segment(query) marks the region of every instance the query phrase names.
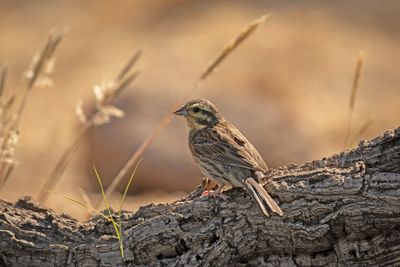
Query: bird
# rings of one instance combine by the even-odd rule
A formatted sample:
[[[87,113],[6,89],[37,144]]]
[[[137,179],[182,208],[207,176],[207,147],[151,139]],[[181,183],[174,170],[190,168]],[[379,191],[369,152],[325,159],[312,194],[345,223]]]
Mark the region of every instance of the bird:
[[[174,112],[175,115],[183,116],[189,128],[189,134],[188,139],[189,147],[195,162],[203,175],[215,182],[219,187],[209,195],[219,196],[223,196],[222,192],[225,188],[240,187],[246,190],[258,205],[262,213],[268,217],[269,213],[265,205],[266,204],[272,212],[282,216],[283,212],[274,200],[263,187],[260,181],[264,176],[268,168],[260,154],[248,140],[241,134],[237,128],[223,117],[214,104],[205,99],[191,99],[184,106]]]

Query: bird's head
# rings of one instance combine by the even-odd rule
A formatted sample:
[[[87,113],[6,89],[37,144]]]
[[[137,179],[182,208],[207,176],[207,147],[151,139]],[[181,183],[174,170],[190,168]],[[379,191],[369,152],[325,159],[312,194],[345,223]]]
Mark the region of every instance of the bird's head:
[[[207,127],[212,127],[218,124],[222,119],[222,117],[217,109],[214,104],[207,100],[203,99],[194,99],[187,102],[183,107],[173,113],[176,115],[179,115],[184,117],[188,125],[192,129],[199,129]]]

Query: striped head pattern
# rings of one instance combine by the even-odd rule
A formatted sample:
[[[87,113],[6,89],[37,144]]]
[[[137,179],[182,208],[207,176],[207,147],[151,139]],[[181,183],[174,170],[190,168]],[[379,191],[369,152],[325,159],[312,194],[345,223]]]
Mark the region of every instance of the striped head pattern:
[[[188,125],[191,129],[199,129],[207,127],[212,127],[216,125],[223,119],[216,107],[210,101],[203,99],[194,99],[187,102],[183,107],[178,110],[174,112],[174,114],[183,116],[185,119]]]

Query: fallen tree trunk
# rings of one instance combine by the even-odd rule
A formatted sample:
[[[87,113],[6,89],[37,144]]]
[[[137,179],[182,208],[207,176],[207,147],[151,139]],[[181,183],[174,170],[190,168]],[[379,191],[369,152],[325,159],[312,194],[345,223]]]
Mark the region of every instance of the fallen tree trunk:
[[[85,223],[81,223],[65,215],[57,215],[51,211],[40,207],[27,197],[13,204],[4,201],[0,201],[0,266],[7,266],[173,266],[366,266],[400,266],[400,127],[372,140],[361,142],[358,148],[331,157],[301,165],[293,165],[273,170],[268,174],[272,179],[266,182],[266,187],[284,211],[284,217],[273,216],[266,219],[242,189],[229,190],[226,194],[230,197],[228,201],[200,197],[201,187],[182,200],[169,204],[145,206],[135,213],[123,212],[123,217],[125,260],[121,259],[118,240],[114,236],[112,225],[99,216]]]

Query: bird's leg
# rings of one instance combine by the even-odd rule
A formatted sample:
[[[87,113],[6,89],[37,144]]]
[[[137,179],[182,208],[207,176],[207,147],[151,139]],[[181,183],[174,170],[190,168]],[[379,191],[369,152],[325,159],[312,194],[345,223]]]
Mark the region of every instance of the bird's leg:
[[[211,190],[217,187],[217,184],[207,177],[204,177],[201,182],[201,187],[206,191]]]
[[[218,188],[217,186],[216,190],[207,190],[202,193],[202,196],[219,197],[223,199],[223,200],[227,200],[229,198],[228,196],[223,194],[224,185],[222,184],[218,184]]]
[[[216,189],[217,194],[222,194],[223,193],[224,185],[218,185],[217,190]]]
[[[212,189],[218,184],[215,184],[212,180],[207,177],[204,177],[201,182],[201,185],[204,189],[203,194],[202,192],[201,196],[208,196],[211,191],[212,193]]]

